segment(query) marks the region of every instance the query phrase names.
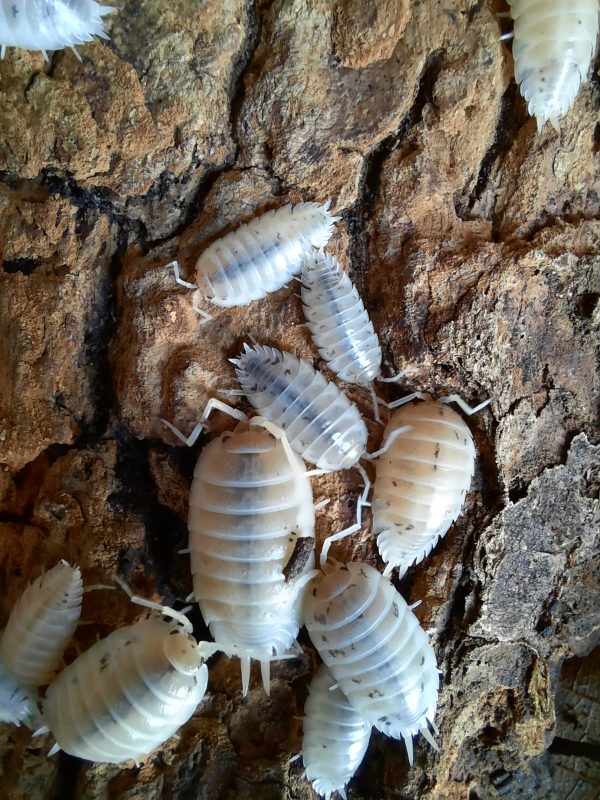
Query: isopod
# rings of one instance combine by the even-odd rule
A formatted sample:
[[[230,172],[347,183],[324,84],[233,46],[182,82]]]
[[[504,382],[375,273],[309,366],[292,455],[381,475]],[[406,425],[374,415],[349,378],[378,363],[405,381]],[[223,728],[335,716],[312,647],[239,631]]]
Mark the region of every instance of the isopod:
[[[334,688],[336,680],[327,666],[323,663],[311,682],[304,710],[302,756],[305,768],[305,776],[312,784],[315,791],[327,800],[336,792],[346,800],[345,787],[360,765],[367,750],[371,733],[371,727],[354,708],[340,688]]]
[[[384,433],[384,440],[392,441],[388,451],[377,462],[372,504],[374,532],[378,534],[377,542],[380,554],[386,565],[384,574],[388,574],[397,566],[402,576],[413,563],[418,563],[429,554],[459,515],[474,472],[476,452],[471,433],[463,418],[447,406],[447,402],[460,400],[456,395],[436,401],[423,393],[415,393],[399,401],[403,406],[392,415]],[[488,400],[473,409],[460,401],[461,407],[468,413],[474,413],[487,405]],[[425,400],[416,404],[404,405],[415,399]]]
[[[66,561],[61,561],[53,568],[43,574],[28,586],[12,610],[3,636],[1,648],[2,660],[6,668],[21,685],[33,687],[43,686],[51,681],[59,665],[63,654],[77,626],[81,611],[83,587],[79,568],[70,566]]]
[[[33,727],[33,721],[39,717],[35,699],[30,690],[22,687],[6,670],[0,660],[0,722]],[[0,632],[0,650],[2,635]]]
[[[92,0],[0,0],[0,55],[3,59],[7,47],[11,46],[32,50],[41,50],[47,61],[47,52],[70,46],[78,57],[75,46],[92,40],[94,36],[109,39],[103,27],[103,17],[115,10],[113,7],[102,5]]]
[[[570,2],[558,2],[554,0],[508,0],[514,24],[513,56],[515,64],[515,77],[530,114],[536,117],[539,131],[548,119],[558,131],[558,118],[572,107],[581,85],[588,75],[598,33],[598,0],[574,0]]]
[[[291,447],[305,460],[315,464],[320,470],[333,471],[351,468],[366,453],[367,429],[357,408],[336,385],[328,381],[308,363],[287,352],[259,345],[251,347],[245,343],[243,353],[236,359],[232,359],[242,391],[258,412],[286,432]]]
[[[120,763],[145,756],[173,735],[192,715],[205,694],[208,674],[188,619],[164,607],[161,611],[178,622],[152,617],[119,629],[97,642],[62,671],[48,688],[42,714],[45,726],[57,740],[49,755],[61,749],[74,756],[97,762]]]
[[[251,659],[260,661],[264,687],[269,692],[270,661],[286,652],[294,642],[301,624],[302,590],[314,574],[314,515],[312,490],[304,463],[291,450],[284,433],[260,418],[248,419],[245,414],[213,399],[203,414],[202,423],[216,407],[241,420],[233,432],[225,432],[206,446],[197,459],[190,494],[188,524],[194,599],[198,601],[203,617],[221,650],[240,656],[243,694],[247,694]]]
[[[420,732],[436,746],[426,724],[433,724],[437,703],[439,676],[434,653],[415,615],[387,578],[367,564],[355,562],[344,565],[335,565],[328,573],[319,575],[305,594],[304,619],[310,638],[351,704],[365,721],[390,737],[404,739],[409,759],[412,764],[412,737]]]
[[[197,302],[203,297],[218,307],[228,307],[246,305],[279,289],[300,271],[304,254],[314,248],[323,247],[331,237],[335,223],[339,218],[329,213],[329,203],[324,205],[311,202],[286,206],[266,213],[232,231],[214,242],[201,254],[196,263],[196,275],[197,285],[181,280],[178,273],[178,266],[175,261],[175,272],[177,283],[196,290],[194,297],[194,309],[207,320],[212,318],[200,309]]]

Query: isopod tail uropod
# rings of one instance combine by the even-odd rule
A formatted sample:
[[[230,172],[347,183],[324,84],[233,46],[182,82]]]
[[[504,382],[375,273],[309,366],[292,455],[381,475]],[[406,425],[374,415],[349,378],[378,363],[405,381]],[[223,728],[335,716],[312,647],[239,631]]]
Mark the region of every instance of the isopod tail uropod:
[[[539,131],[548,119],[558,132],[559,128],[558,119],[572,107],[582,82],[586,80],[596,44],[599,22],[598,0],[574,0],[570,2],[558,2],[554,0],[508,0],[514,24],[513,56],[515,64],[515,79],[528,106],[529,113],[536,117]]]
[[[214,399],[208,403],[199,424],[187,439],[169,424],[169,428],[186,444],[192,443],[213,409],[219,409],[240,421],[233,432],[226,432],[209,443],[198,456],[191,488],[188,520],[190,557],[194,589],[193,596],[198,602],[204,619],[223,653],[240,657],[243,694],[248,692],[251,659],[259,660],[265,690],[269,694],[271,661],[286,657],[300,628],[302,591],[314,574],[314,515],[312,491],[304,463],[292,450],[283,431],[260,417],[248,418],[240,411]]]
[[[6,669],[0,659],[0,722],[26,726],[32,728],[40,717],[32,690],[22,687]],[[1,647],[2,633],[0,633],[0,651]]]
[[[80,570],[63,560],[29,585],[13,608],[6,627],[2,642],[2,660],[7,670],[24,686],[38,687],[50,682],[59,666],[63,653],[76,629],[81,611],[83,588]]]
[[[398,566],[401,576],[414,563],[419,563],[446,533],[460,512],[474,472],[476,452],[471,433],[462,417],[446,405],[454,401],[468,414],[473,414],[488,405],[489,399],[473,409],[456,395],[434,400],[425,394],[417,392],[391,404],[398,409],[392,416],[384,433],[388,452],[377,461],[372,505],[374,531],[378,534],[377,543],[382,558],[386,563],[385,576]],[[424,401],[408,406],[415,399]]]
[[[15,0],[0,0],[0,57],[4,57],[6,48],[10,46],[32,50],[42,50],[45,60],[49,60],[46,52],[70,47],[80,61],[81,59],[74,46],[93,40],[94,35],[104,39],[109,38],[103,28],[103,17],[116,10],[110,6],[104,6],[92,0],[45,0],[41,2],[15,2]]]

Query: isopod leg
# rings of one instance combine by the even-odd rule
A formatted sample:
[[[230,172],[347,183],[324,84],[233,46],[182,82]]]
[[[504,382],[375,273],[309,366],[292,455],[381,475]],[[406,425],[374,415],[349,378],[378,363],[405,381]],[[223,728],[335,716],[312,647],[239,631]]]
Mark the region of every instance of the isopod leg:
[[[271,695],[270,694],[270,659],[265,659],[260,661],[261,675],[262,680],[264,689],[267,696]]]
[[[184,444],[187,446],[193,446],[198,438],[204,427],[204,423],[201,419],[194,428],[191,434],[187,437],[171,423],[163,418],[161,418],[161,422]]]
[[[202,309],[199,304],[200,299],[202,299],[202,295],[199,290],[196,290],[193,296],[192,305],[193,309],[199,316],[203,318],[200,324],[202,325],[207,323],[213,319],[212,315]]]
[[[491,399],[486,400],[474,407],[469,406],[459,395],[455,394],[440,398],[438,400],[442,404],[456,403],[464,413],[470,416],[480,411],[491,403]]]
[[[250,677],[250,656],[241,656],[240,659],[241,670],[242,686],[242,692],[243,696],[246,696],[248,692]]]
[[[378,450],[371,453],[366,453],[363,457],[369,460],[373,460],[386,453],[396,439],[402,434],[408,432],[412,428],[409,426],[404,426],[394,430],[391,433],[382,447]]]
[[[262,427],[281,442],[282,446],[287,457],[290,465],[295,472],[299,472],[308,476],[311,473],[306,473],[302,470],[298,460],[292,449],[286,434],[283,430],[262,416],[259,416],[252,419],[252,425],[258,425]]]
[[[180,624],[187,633],[192,633],[193,627],[188,618],[182,613],[168,607],[142,597],[133,594],[131,589],[125,581],[115,574],[114,580],[129,597],[132,603],[157,611],[164,616],[169,617]]]
[[[188,282],[184,280],[180,277],[179,266],[178,262],[175,260],[166,265],[166,268],[173,268],[176,283],[186,288],[193,289],[198,289],[197,285]]]
[[[436,751],[439,751],[439,748],[433,737],[431,733],[426,726],[420,729],[420,732],[424,737],[432,746]]]
[[[216,398],[209,399],[200,420],[194,428],[191,434],[187,437],[172,424],[163,418],[160,420],[173,432],[175,436],[187,446],[193,446],[197,440],[204,427],[204,426],[213,410],[219,410],[240,421],[247,421],[248,417],[245,413],[231,406]]]
[[[404,397],[392,402],[387,404],[388,409],[395,409],[404,405],[416,399],[420,399],[425,400],[429,396],[425,393],[421,392],[414,392]]]
[[[375,422],[380,422],[381,418],[379,412],[379,399],[376,394],[372,383],[370,383],[368,387],[371,396],[373,407],[374,418]]]
[[[327,506],[330,502],[330,498],[327,498],[313,505],[313,510],[316,511],[320,510]]]
[[[7,49],[5,45],[2,45],[0,49],[0,58],[3,59],[4,59],[6,53],[6,49]]]
[[[50,757],[58,753],[61,749],[57,742],[56,742],[48,753],[48,757]]]
[[[362,526],[362,508],[370,505],[367,500],[371,485],[371,482],[363,466],[357,463],[356,468],[363,479],[364,485],[363,491],[357,500],[356,519],[356,523],[341,531],[326,538],[323,543],[320,558],[320,566],[323,571],[327,560],[328,554],[331,544],[349,536],[359,531]]]

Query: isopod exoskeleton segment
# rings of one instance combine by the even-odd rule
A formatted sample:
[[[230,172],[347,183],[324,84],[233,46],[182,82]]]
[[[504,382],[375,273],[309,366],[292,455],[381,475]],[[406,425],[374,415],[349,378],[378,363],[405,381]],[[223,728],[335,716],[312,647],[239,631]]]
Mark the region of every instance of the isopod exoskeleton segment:
[[[2,642],[2,660],[6,668],[21,685],[35,687],[45,685],[51,681],[60,664],[63,653],[75,631],[80,617],[83,589],[79,567],[72,567],[65,561],[61,561],[53,568],[42,575],[29,585],[15,605],[8,620]]]
[[[75,46],[92,40],[94,36],[109,39],[103,27],[103,17],[115,10],[113,7],[102,5],[92,0],[0,0],[0,55],[4,58],[6,47],[10,46],[32,50],[41,50],[47,61],[47,52],[71,47],[79,59]]]
[[[340,688],[334,688],[336,680],[327,666],[323,663],[311,682],[304,709],[302,756],[305,768],[305,776],[312,784],[315,791],[327,800],[337,791],[341,798],[346,799],[345,787],[360,765],[367,749],[371,733],[371,727],[354,708]]]
[[[388,579],[367,564],[350,563],[345,566],[336,564],[331,571],[316,578],[305,594],[304,621],[312,641],[351,704],[367,722],[388,736],[405,739],[409,759],[412,763],[412,737],[420,732],[433,744],[427,725],[433,722],[437,705],[439,677],[434,653],[416,617]]]
[[[597,0],[508,0],[514,24],[513,56],[515,64],[515,79],[528,106],[529,113],[536,117],[539,130],[548,119],[558,131],[558,118],[572,107],[582,82],[587,79],[597,40],[599,6]]]
[[[419,563],[435,546],[459,515],[473,476],[476,456],[472,435],[463,418],[444,403],[420,394],[425,401],[404,405],[393,414],[384,432],[384,441],[388,440],[399,428],[405,428],[394,439],[386,453],[377,460],[372,504],[374,532],[378,534],[377,543],[381,557],[386,563],[386,574],[397,566],[401,576],[413,563]]]
[[[179,624],[154,617],[117,630],[95,644],[61,672],[48,689],[43,708],[44,723],[57,741],[51,753],[61,749],[74,756],[97,762],[120,763],[147,755],[169,738],[189,719],[202,699],[206,689],[208,674],[190,628],[182,628]]]

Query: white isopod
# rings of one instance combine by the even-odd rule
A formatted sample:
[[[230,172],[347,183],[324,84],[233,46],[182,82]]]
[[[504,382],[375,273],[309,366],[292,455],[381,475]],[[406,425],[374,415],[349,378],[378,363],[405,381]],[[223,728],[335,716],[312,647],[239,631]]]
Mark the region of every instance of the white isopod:
[[[388,579],[367,564],[351,563],[344,565],[335,565],[331,571],[316,578],[313,587],[306,592],[304,620],[311,639],[349,701],[367,722],[392,738],[404,738],[409,758],[412,764],[412,737],[420,732],[436,746],[426,724],[433,723],[437,705],[439,677],[434,653],[416,617]]]
[[[11,46],[32,50],[41,50],[47,61],[47,50],[58,50],[68,46],[78,55],[75,46],[92,40],[94,36],[109,39],[103,28],[103,17],[115,10],[113,7],[100,5],[92,0],[0,0],[0,35],[1,57],[5,55],[6,47]]]
[[[395,403],[405,406],[394,413],[385,430],[384,439],[391,442],[388,452],[377,462],[372,504],[374,532],[378,534],[377,543],[381,557],[386,563],[386,576],[397,566],[402,576],[412,564],[422,561],[446,533],[459,514],[473,477],[476,453],[471,433],[463,418],[445,404],[451,401],[458,402],[466,413],[475,413],[487,405],[487,401],[472,409],[455,395],[435,401],[426,394],[415,393]],[[404,405],[415,399],[425,400],[416,404]]]
[[[4,666],[0,660],[0,722],[18,725],[23,724],[32,728],[39,717],[35,699],[30,689],[23,688],[6,670]],[[0,633],[0,651],[1,647],[2,633]]]
[[[304,462],[291,451],[284,433],[259,417],[248,420],[245,414],[216,400],[210,400],[201,420],[201,425],[215,407],[241,420],[233,432],[226,432],[206,446],[198,458],[191,487],[188,526],[194,594],[203,616],[221,650],[240,656],[243,694],[247,694],[251,658],[260,661],[265,691],[269,692],[270,661],[286,652],[294,642],[301,624],[302,591],[314,574],[314,515],[312,490]],[[198,425],[191,437],[184,441],[192,444],[199,431]]]
[[[308,363],[289,353],[258,345],[251,347],[246,344],[238,359],[232,359],[243,393],[259,413],[284,430],[292,448],[305,459],[326,472],[351,468],[365,455],[368,435],[366,427],[357,408],[336,385],[328,381]]]
[[[215,241],[201,254],[196,263],[196,285],[180,280],[178,272],[178,264],[174,263],[177,283],[197,290],[194,296],[194,309],[207,320],[211,319],[210,315],[200,309],[197,302],[203,297],[219,307],[228,307],[245,305],[281,288],[301,269],[303,256],[313,248],[324,247],[331,237],[335,223],[339,218],[329,213],[329,204],[301,203],[294,206],[289,205],[266,213]]]
[[[49,755],[61,749],[74,756],[97,762],[119,763],[144,757],[169,738],[191,717],[204,695],[207,685],[208,673],[188,619],[164,607],[163,613],[179,621],[175,622],[152,617],[117,630],[95,644],[62,671],[48,689],[43,708],[44,730],[49,730],[57,741]]]
[[[22,686],[38,687],[49,683],[59,666],[63,653],[76,629],[81,611],[83,588],[79,567],[72,567],[65,561],[61,561],[55,567],[43,574],[27,587],[11,612],[2,641],[1,656],[5,667]]]
[[[334,688],[336,680],[327,666],[323,663],[311,682],[304,710],[302,756],[305,768],[304,776],[311,781],[316,792],[328,800],[336,792],[346,800],[345,787],[360,765],[367,750],[371,733],[371,727],[354,708],[340,688]]]
[[[598,0],[508,0],[514,23],[513,57],[515,64],[515,78],[528,105],[529,113],[537,118],[539,130],[548,119],[558,131],[558,118],[571,108],[582,83],[587,78],[598,35]]]

